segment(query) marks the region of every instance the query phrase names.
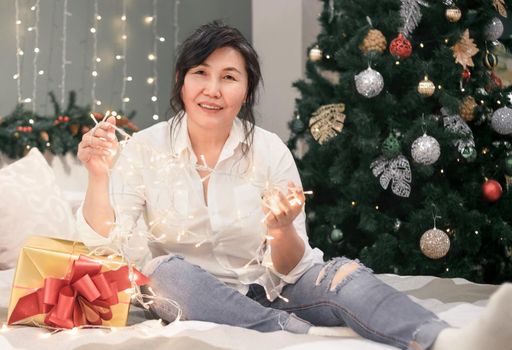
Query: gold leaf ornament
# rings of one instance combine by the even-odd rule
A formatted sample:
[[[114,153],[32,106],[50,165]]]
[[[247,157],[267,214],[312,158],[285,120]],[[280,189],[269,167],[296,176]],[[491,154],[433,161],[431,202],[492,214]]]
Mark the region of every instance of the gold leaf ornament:
[[[458,42],[452,47],[453,53],[453,57],[455,58],[455,62],[461,64],[464,69],[468,67],[474,67],[474,64],[472,58],[475,54],[479,52],[479,50],[475,44],[473,39],[469,37],[469,29],[466,29]]]
[[[340,133],[344,126],[344,122],[346,117],[344,113],[345,105],[341,103],[339,104],[331,104],[322,106],[313,113],[309,123],[309,129],[314,139],[322,145]]]
[[[507,11],[505,3],[505,0],[493,0],[493,4],[494,6],[501,16],[506,18],[507,16]]]

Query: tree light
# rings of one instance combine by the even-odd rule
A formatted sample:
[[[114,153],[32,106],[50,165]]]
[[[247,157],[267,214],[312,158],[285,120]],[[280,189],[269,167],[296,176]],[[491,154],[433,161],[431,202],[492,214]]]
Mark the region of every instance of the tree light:
[[[148,60],[155,60],[156,58],[156,56],[152,53],[151,52],[148,56]]]

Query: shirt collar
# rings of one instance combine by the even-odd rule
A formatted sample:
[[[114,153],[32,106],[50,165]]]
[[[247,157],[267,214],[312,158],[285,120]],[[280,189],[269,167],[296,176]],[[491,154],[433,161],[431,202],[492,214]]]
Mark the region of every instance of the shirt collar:
[[[193,151],[188,133],[188,117],[186,112],[179,112],[184,114],[179,122],[175,125],[173,131],[174,137],[171,136],[172,142],[171,142],[174,155],[181,155],[184,150],[189,150],[193,155]],[[242,121],[238,117],[234,119],[230,133],[224,145],[220,158],[225,158],[233,154],[238,146],[243,143],[247,144],[247,140],[245,138],[245,134]],[[168,122],[169,124],[173,123],[171,118]]]

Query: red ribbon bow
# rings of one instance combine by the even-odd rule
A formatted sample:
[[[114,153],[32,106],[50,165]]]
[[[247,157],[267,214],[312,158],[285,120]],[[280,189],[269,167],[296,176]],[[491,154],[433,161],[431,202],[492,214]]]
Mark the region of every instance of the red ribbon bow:
[[[110,320],[113,316],[110,306],[119,303],[117,293],[131,287],[128,265],[115,270],[101,273],[102,263],[80,255],[73,263],[69,278],[64,279],[48,277],[44,279],[44,286],[32,293],[22,297],[18,301],[8,321],[11,324],[28,317],[43,313],[46,314],[45,323],[50,326],[69,329],[81,325],[101,325],[103,320]],[[133,268],[135,284],[140,285],[149,283],[149,279],[137,270]]]

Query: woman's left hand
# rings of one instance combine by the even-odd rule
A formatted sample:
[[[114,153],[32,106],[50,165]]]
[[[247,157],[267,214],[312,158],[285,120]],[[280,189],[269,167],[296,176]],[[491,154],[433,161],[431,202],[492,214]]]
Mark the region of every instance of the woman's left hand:
[[[305,201],[305,196],[302,189],[290,181],[288,184],[288,194],[285,196],[281,191],[277,190],[268,191],[263,197],[263,210],[265,214],[265,222],[268,229],[277,229],[284,228],[291,225],[302,209]]]

